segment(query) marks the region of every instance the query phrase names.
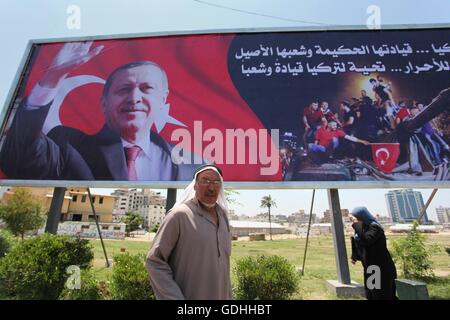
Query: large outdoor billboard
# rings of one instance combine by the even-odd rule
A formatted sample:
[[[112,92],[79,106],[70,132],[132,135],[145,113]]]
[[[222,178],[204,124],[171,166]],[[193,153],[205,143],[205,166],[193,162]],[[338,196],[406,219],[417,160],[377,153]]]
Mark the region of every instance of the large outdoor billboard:
[[[48,185],[63,182],[94,185],[138,183],[152,185],[177,186],[192,179],[192,172],[203,163],[215,163],[222,168],[227,181],[250,183],[254,186],[297,187],[317,185],[350,186],[449,186],[450,98],[450,28],[433,29],[385,30],[304,31],[197,34],[114,38],[90,41],[34,42],[6,110],[1,134],[0,165],[3,182],[43,182]]]

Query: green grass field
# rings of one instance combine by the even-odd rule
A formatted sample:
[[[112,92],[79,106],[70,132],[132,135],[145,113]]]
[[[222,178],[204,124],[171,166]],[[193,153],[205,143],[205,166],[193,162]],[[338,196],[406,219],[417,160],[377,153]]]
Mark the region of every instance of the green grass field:
[[[310,237],[305,267],[305,274],[301,277],[299,289],[293,299],[337,299],[337,297],[326,290],[325,279],[337,279],[333,242],[331,236]],[[255,256],[260,254],[273,255],[279,255],[284,257],[297,267],[301,268],[303,259],[305,244],[305,239],[281,240],[252,242],[246,241],[234,241],[232,253],[232,268],[234,268],[236,259],[246,256]],[[428,288],[431,299],[450,299],[450,257],[443,248],[450,245],[450,235],[427,235],[427,244],[437,244],[440,248],[439,252],[433,254],[432,259],[435,272],[437,276],[435,280],[428,282]],[[152,243],[141,241],[130,241],[106,240],[105,242],[108,258],[112,259],[113,255],[120,254],[120,249],[124,247],[128,253],[135,254],[139,253],[146,254]],[[105,260],[100,240],[90,240],[94,247],[94,271],[98,279],[107,280],[112,270],[105,267]],[[362,284],[363,277],[361,263],[355,265],[349,264],[352,280]],[[399,237],[390,235],[387,241]],[[348,239],[347,248],[349,257],[350,243]],[[399,276],[401,278],[401,270],[397,265]]]

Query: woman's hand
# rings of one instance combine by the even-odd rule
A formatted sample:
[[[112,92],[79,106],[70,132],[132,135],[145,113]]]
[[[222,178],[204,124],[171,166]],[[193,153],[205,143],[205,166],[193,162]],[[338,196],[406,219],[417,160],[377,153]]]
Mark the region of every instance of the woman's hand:
[[[357,218],[350,214],[349,215],[349,219],[350,219],[352,223],[358,223],[359,221]]]

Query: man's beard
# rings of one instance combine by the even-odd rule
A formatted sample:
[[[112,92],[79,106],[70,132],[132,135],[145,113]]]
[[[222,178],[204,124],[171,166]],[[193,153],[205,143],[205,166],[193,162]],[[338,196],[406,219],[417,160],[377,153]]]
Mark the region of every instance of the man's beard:
[[[215,202],[212,204],[208,204],[204,202],[199,199],[198,200],[201,204],[207,208],[213,208],[216,204],[216,202]]]

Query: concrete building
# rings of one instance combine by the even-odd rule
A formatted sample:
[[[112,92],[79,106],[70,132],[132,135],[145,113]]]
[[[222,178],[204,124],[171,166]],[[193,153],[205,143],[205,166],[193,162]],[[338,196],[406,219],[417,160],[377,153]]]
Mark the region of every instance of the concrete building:
[[[143,216],[145,216],[146,212],[147,212],[146,208],[148,205],[148,199],[145,194],[143,188],[140,192],[138,189],[131,189],[129,190],[128,199],[128,206],[127,211],[131,211],[136,212]]]
[[[389,228],[390,232],[395,233],[407,233],[411,231],[413,226],[412,224],[395,224]],[[438,233],[443,230],[443,227],[438,225],[419,225],[417,228],[418,231],[424,233]]]
[[[14,195],[15,191],[19,189],[23,189],[29,192],[36,201],[40,202],[43,208],[44,212],[48,212],[50,207],[51,202],[53,195],[53,188],[42,188],[20,187],[3,187],[1,199],[2,202],[6,202]],[[62,209],[62,213],[67,213],[70,204],[71,196],[66,192],[65,197],[63,201]]]
[[[111,194],[115,196],[116,196],[116,201],[113,210],[113,221],[116,222],[121,222],[127,210],[128,206],[128,189],[117,189]]]
[[[65,193],[61,213],[61,222],[67,221],[94,222],[94,217],[90,203],[88,198],[88,194],[86,188],[68,188]],[[99,222],[108,223],[113,222],[112,215],[116,197],[111,195],[98,193],[91,193],[96,212],[99,218]],[[48,212],[50,207],[53,196],[53,188],[36,188],[20,187],[21,189],[25,189],[30,192],[33,197],[42,204],[44,212]],[[9,187],[3,194],[2,201],[8,201],[19,187]]]
[[[269,222],[250,221],[230,220],[230,227],[232,236],[247,236],[251,233],[259,233],[270,234],[270,227]],[[272,235],[279,234],[283,234],[288,233],[286,227],[276,223],[271,224],[272,231]]]
[[[240,220],[240,218],[235,212],[235,210],[231,209],[229,209],[228,214],[228,219],[231,220]]]
[[[391,218],[394,223],[409,223],[418,218],[421,210],[424,206],[422,195],[420,192],[414,191],[411,189],[407,189],[405,190],[396,190],[390,191],[385,195],[388,211]],[[426,213],[425,212],[422,222],[427,222],[429,221]]]
[[[95,222],[94,216],[88,196],[88,192],[83,189],[69,189],[67,192],[71,198],[69,205],[68,212],[62,215],[62,221]],[[99,218],[99,222],[104,223],[113,223],[113,211],[116,200],[116,196],[104,194],[91,194],[92,200],[96,213]]]
[[[274,217],[274,221],[280,223],[287,223],[288,221],[288,219],[286,215],[277,215]]]
[[[378,214],[376,214],[375,217],[378,222],[382,225],[388,225],[392,224],[392,220],[391,217],[387,216],[381,216]]]
[[[128,206],[128,189],[117,189],[112,193],[111,194],[115,196],[116,196],[117,201],[116,201],[114,209],[116,210],[125,212],[127,210]]]
[[[311,235],[330,235],[332,232],[332,227],[331,223],[317,223],[311,225]]]
[[[322,217],[321,222],[322,223],[331,223],[332,218],[332,214],[330,210],[328,209],[324,211],[323,219]],[[347,209],[341,209],[341,215],[344,223],[349,222],[349,210]]]
[[[65,193],[61,213],[61,217],[56,234],[69,235],[90,238],[99,238],[98,232],[88,195],[86,188],[68,188]],[[106,193],[96,192],[91,194],[95,210],[99,220],[99,224],[103,239],[125,239],[125,224],[114,222],[113,213],[117,197]],[[42,203],[44,212],[48,212],[50,207],[53,196],[53,188],[26,188],[37,201]],[[7,201],[16,191],[18,187],[10,187],[3,191],[2,201]],[[45,227],[42,227],[38,232],[39,235],[45,232]]]
[[[159,193],[149,189],[116,189],[113,194],[118,197],[114,210],[114,213],[116,220],[121,221],[121,217],[127,212],[134,212],[143,217],[144,221],[143,228],[148,229],[157,224],[161,224],[166,212],[165,207],[166,203],[166,199]]]
[[[162,222],[166,214],[166,211],[165,206],[161,205],[149,205],[148,208],[148,214],[146,215],[146,219],[144,218],[145,222],[144,223],[150,228],[151,228],[156,225],[161,225]]]
[[[440,207],[436,208],[436,212],[437,218],[439,223],[444,224],[450,223],[450,208],[442,207],[444,206],[438,206]]]
[[[310,217],[310,215],[305,213],[306,212],[302,209],[301,209],[297,212],[293,213],[289,215],[287,219],[289,223],[302,224],[309,223]],[[312,216],[312,223],[315,223],[317,218],[316,214],[313,213]]]

